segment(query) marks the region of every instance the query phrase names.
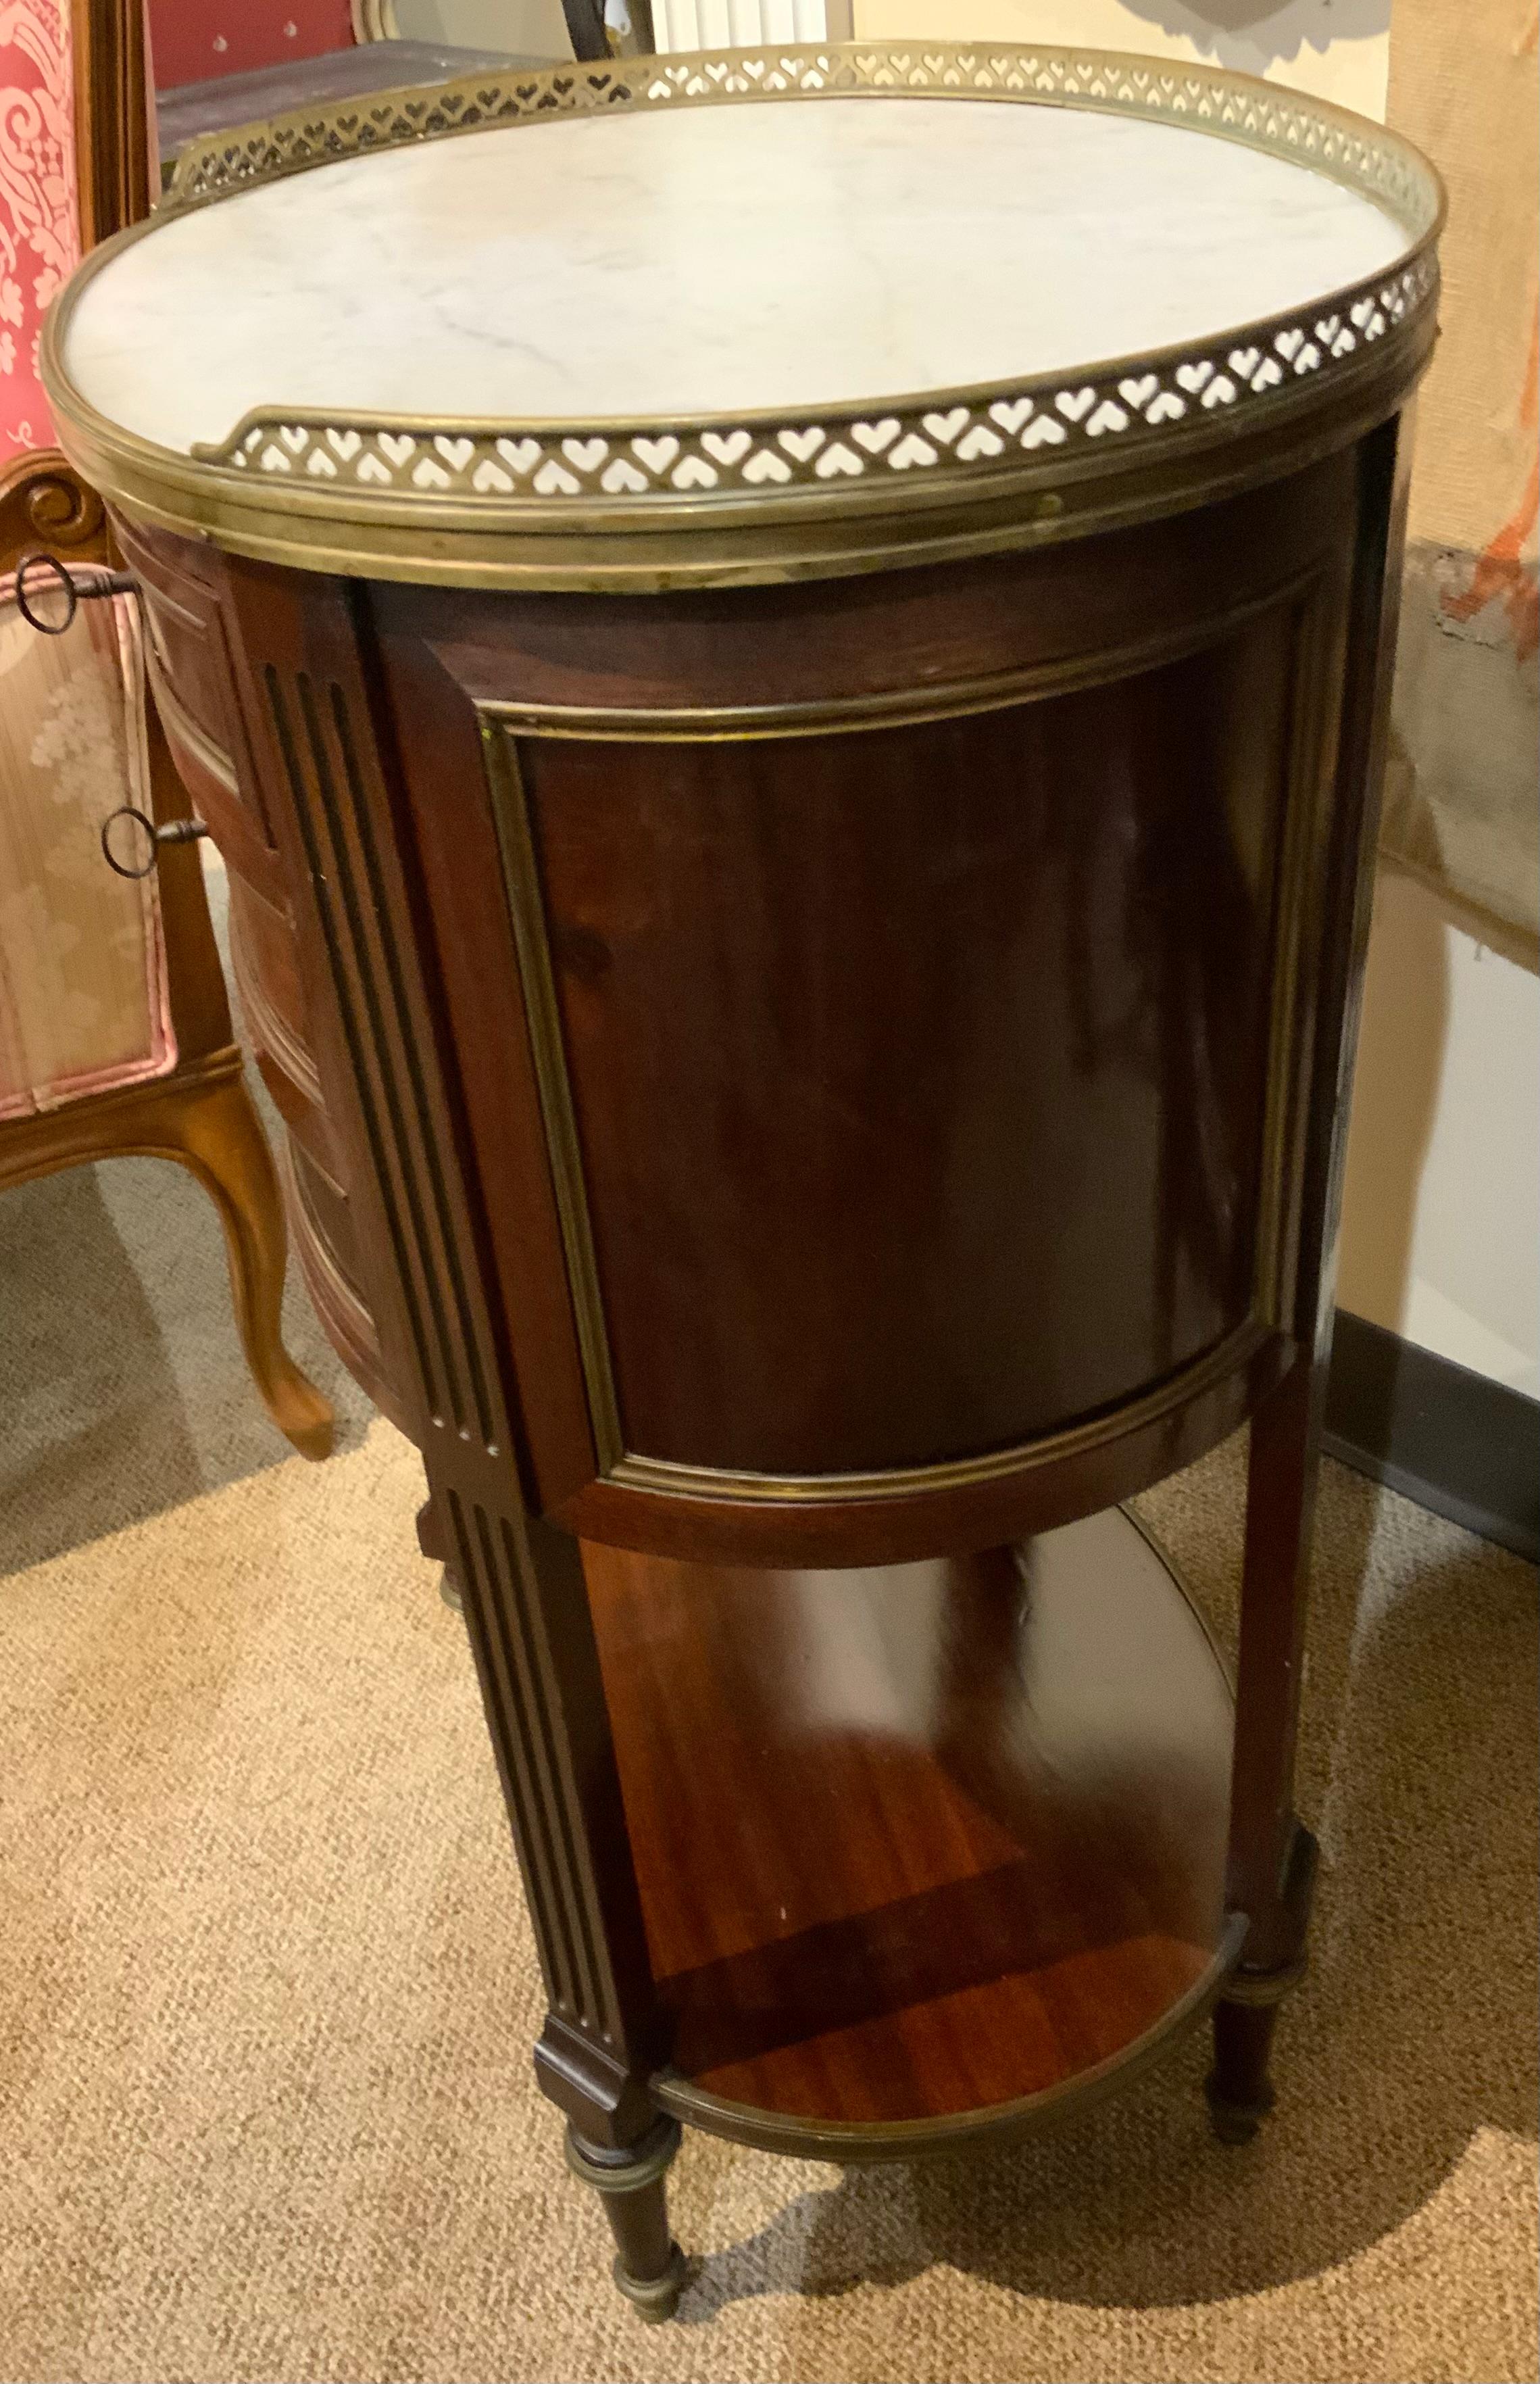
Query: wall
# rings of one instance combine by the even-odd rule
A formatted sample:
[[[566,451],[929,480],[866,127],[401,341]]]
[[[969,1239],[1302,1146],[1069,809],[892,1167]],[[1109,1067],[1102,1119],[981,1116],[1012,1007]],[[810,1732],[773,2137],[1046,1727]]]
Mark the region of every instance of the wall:
[[[1198,60],[1268,77],[1371,115],[1383,116],[1386,91],[1390,0],[1288,0],[1279,8],[1263,0],[1207,0],[1202,7],[1185,5],[1185,0],[855,0],[856,37],[875,39],[994,39],[1096,46]]]
[[[809,42],[831,38],[825,0],[654,0],[653,19],[659,50],[685,50],[732,44],[753,46],[773,42]]]
[[[1409,877],[1383,869],[1377,887],[1349,1149],[1338,1296],[1342,1305],[1448,1358],[1535,1397],[1540,1388],[1540,980],[1462,933],[1435,896]]]

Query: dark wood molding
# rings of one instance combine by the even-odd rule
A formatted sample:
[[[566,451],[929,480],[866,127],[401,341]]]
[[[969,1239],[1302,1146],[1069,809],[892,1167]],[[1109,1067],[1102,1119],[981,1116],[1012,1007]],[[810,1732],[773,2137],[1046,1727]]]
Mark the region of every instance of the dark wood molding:
[[[574,56],[579,61],[604,59],[610,53],[604,27],[602,0],[562,0],[562,10]]]
[[[146,76],[144,11],[140,0],[75,0],[73,17],[76,154],[81,246],[84,251],[148,215],[155,184],[152,170]]]
[[[1540,1402],[1347,1310],[1338,1310],[1327,1395],[1324,1446],[1328,1453],[1360,1472],[1533,1562],[1540,1562]]]

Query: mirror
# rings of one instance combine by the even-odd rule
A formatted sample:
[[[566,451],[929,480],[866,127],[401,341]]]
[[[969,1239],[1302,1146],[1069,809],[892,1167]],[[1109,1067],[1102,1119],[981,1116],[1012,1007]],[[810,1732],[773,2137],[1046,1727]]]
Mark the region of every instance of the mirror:
[[[162,178],[189,142],[317,102],[342,100],[511,65],[550,66],[566,58],[604,56],[610,48],[651,48],[652,28],[647,0],[610,0],[610,16],[629,18],[629,30],[606,31],[604,0],[149,0],[149,31]]]

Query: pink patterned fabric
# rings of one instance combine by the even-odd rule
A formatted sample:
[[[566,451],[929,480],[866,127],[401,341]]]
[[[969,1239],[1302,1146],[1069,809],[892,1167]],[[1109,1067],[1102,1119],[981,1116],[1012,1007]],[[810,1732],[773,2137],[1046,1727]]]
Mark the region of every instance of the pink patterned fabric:
[[[51,297],[78,260],[68,0],[0,0],[0,471],[16,459],[17,453],[54,444],[53,422],[37,375],[36,342]]]
[[[149,809],[151,799],[144,722],[144,669],[137,604],[129,597],[82,603],[70,629],[57,639],[39,635],[23,621],[15,604],[14,576],[0,577],[0,1120],[53,1109],[77,1098],[165,1075],[176,1062],[177,1049],[169,1015],[164,941],[155,879],[124,880],[107,868],[98,844],[102,821],[120,803]]]

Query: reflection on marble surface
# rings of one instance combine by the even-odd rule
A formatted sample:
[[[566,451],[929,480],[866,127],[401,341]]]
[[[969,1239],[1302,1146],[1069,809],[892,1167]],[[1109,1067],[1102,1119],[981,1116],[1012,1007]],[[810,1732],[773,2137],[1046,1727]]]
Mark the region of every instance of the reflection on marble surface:
[[[312,170],[171,220],[113,261],[82,293],[68,339],[65,364],[80,394],[117,424],[175,450],[222,440],[257,404],[515,419],[797,408],[1034,375],[1197,338],[1305,303],[1383,267],[1406,246],[1400,228],[1370,200],[1290,163],[1172,125],[1068,109],[930,99],[824,100],[573,119],[477,132]]]

